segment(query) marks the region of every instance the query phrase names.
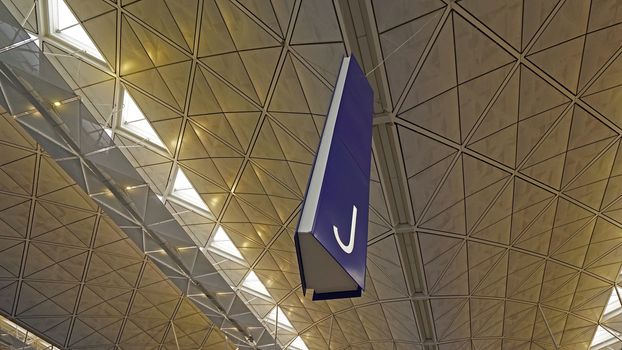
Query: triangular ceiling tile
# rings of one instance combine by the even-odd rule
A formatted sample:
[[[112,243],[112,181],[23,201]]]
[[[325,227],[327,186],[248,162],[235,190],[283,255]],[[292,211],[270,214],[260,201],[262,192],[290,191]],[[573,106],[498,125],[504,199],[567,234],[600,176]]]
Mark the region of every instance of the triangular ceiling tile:
[[[521,47],[522,12],[523,2],[519,0],[513,0],[502,2],[491,0],[482,1],[474,0],[461,1],[461,4],[464,7],[487,26],[489,27],[502,38],[509,43],[516,49],[520,51]]]
[[[609,182],[612,168],[616,153],[619,147],[619,142],[612,146],[583,172],[573,180],[563,192],[583,203],[597,210],[600,208],[607,187]]]
[[[553,18],[549,23],[543,33],[541,34],[532,48],[531,52],[539,51],[541,50],[577,37],[585,33],[585,29],[587,26],[590,9],[590,3],[581,1],[564,2],[561,7],[555,14]],[[548,4],[541,4],[541,9],[547,7]]]
[[[616,48],[621,46],[622,42],[620,38],[622,38],[622,25],[619,24],[614,26],[605,28],[599,31],[587,34],[586,38],[583,58],[581,66],[581,71],[579,79],[579,90],[583,89],[586,83],[592,78],[608,59],[612,57]]]
[[[231,52],[236,50],[230,35],[215,0],[209,0],[204,3],[201,23],[202,23],[201,27],[198,53],[200,57],[205,56],[218,54],[226,52]]]
[[[82,23],[84,27],[102,55],[107,61],[111,67],[116,67],[116,59],[117,47],[116,43],[117,21],[117,11],[112,11],[105,14],[98,16]],[[125,40],[125,45],[128,45],[128,39],[122,39]],[[123,53],[127,52],[122,49]],[[123,60],[127,59],[123,56]]]
[[[197,65],[193,83],[189,109],[189,115],[195,115],[221,112],[222,110],[211,89],[201,69]]]
[[[458,102],[457,89],[454,88],[401,113],[398,117],[408,121],[449,139],[455,142],[460,142],[460,131]]]
[[[276,39],[250,18],[232,3],[228,1],[216,0],[223,19],[226,25],[237,50],[247,50],[268,47],[280,46],[280,39]]]
[[[519,252],[510,251],[510,255],[508,272],[507,297],[514,299],[528,301],[537,301],[539,297],[542,280],[544,272],[545,262],[543,259]]]
[[[513,198],[514,187],[512,182],[506,186],[494,201],[489,209],[472,230],[471,235],[475,237],[496,242],[504,243],[508,243],[510,238]]]
[[[464,200],[463,170],[461,157],[454,165],[446,179],[433,199],[421,223],[422,227],[424,227],[462,234],[466,233],[465,223],[466,224]]]
[[[380,34],[380,41],[385,62],[388,82],[391,92],[395,99],[404,93],[404,89],[420,59],[425,47],[430,39],[435,27],[441,19],[440,11],[435,11],[406,24]],[[448,19],[444,24],[418,76],[414,85],[411,89],[403,108],[409,108],[455,85],[455,73],[451,68],[454,64],[454,48],[452,34],[452,20]],[[413,38],[413,33],[418,33]]]
[[[522,49],[526,48],[527,44],[532,40],[535,34],[542,25],[553,9],[558,2],[557,0],[542,0],[544,1],[524,2],[523,14],[522,43]]]
[[[154,68],[124,76],[125,79],[136,86],[145,89],[144,91],[147,93],[176,109],[181,111],[181,108],[178,104],[158,69]]]
[[[123,27],[123,31],[128,30],[133,32],[139,42],[140,47],[134,49],[139,50],[143,50],[148,56],[155,66],[160,66],[188,60],[189,56],[168,43],[142,25],[126,16],[124,16]]]
[[[505,65],[515,60],[509,53],[499,46],[459,15],[453,14],[456,51],[456,57],[458,77],[459,84]]]
[[[566,113],[561,120],[539,145],[537,149],[531,155],[521,169],[522,173],[555,188],[560,188],[563,172],[563,166],[565,160],[572,118],[570,113]]]
[[[585,39],[586,38],[582,36],[572,40],[535,53],[529,56],[529,60],[533,62],[545,72],[572,92],[576,92],[577,90]]]
[[[155,1],[138,1],[126,6],[125,9],[130,13],[146,23],[165,36],[185,49],[190,50],[190,45],[192,45],[192,41],[187,42],[179,27],[178,23],[183,23],[183,21],[176,21],[169,6],[171,4],[173,5],[177,2],[173,1],[167,2],[163,0],[157,0]],[[196,14],[196,4],[187,3],[185,7],[187,12],[192,12],[192,6]],[[195,19],[189,16],[185,16],[184,20],[193,22]],[[179,6],[175,9],[179,10]]]
[[[524,163],[527,157],[535,146],[562,115],[570,114],[571,110],[566,109],[567,105],[562,105],[532,117],[521,120],[518,125],[517,155],[516,160],[516,164],[517,166]]]
[[[239,53],[235,52],[233,53],[223,54],[215,56],[206,57],[201,60],[215,71],[219,75],[242,91],[244,94],[258,103],[260,102],[245,66],[242,61]]]
[[[489,164],[472,157],[463,155],[464,188],[466,199],[466,213],[467,231],[470,231],[483,215],[489,210],[492,203],[497,197],[500,191],[506,186],[508,178],[510,174],[489,165]]]
[[[613,137],[618,134],[580,107],[575,107],[572,122],[570,136],[568,142],[568,150],[566,160],[564,167],[564,173],[562,181],[562,186],[566,186],[583,168],[583,167],[591,162],[597,154],[599,154],[604,150],[606,146],[610,145]]]
[[[174,98],[180,110],[183,110],[185,105],[186,97],[190,75],[190,72],[192,65],[190,60],[158,67],[157,70],[164,80],[167,86]]]
[[[206,69],[201,66],[201,70],[206,81],[210,88],[212,93],[223,112],[248,112],[257,110],[257,108],[242,95],[226,84]],[[198,98],[203,98],[199,95],[194,95]],[[210,113],[208,112],[204,112],[199,114]]]
[[[460,85],[458,89],[460,116],[460,127],[462,140],[464,140],[471,131],[477,121],[480,117],[510,71],[512,65],[505,66],[482,75]]]
[[[329,104],[332,97],[332,88],[328,86],[318,78],[315,73],[308,69],[299,59],[292,55],[292,61],[310,109],[311,113],[316,114],[328,114]]]
[[[325,9],[333,6],[329,0],[322,0],[318,1],[301,3],[293,32],[291,42],[293,44],[342,41],[342,39],[336,14],[334,11],[325,11]]]
[[[259,98],[259,102],[263,104],[267,96],[269,87],[272,81],[273,77],[282,49],[281,47],[276,47],[272,48],[268,48],[244,51],[238,52],[248,75]]]

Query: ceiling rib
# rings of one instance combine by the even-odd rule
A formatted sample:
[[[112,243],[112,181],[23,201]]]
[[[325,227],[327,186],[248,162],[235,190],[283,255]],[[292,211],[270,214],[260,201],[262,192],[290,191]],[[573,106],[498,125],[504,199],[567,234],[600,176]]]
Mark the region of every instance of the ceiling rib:
[[[123,316],[122,323],[120,329],[124,329],[125,326],[129,318],[134,299],[135,299],[138,292],[138,284],[134,284],[131,292],[129,301],[128,306]],[[137,275],[137,281],[141,280],[148,262],[148,257],[149,256],[145,255],[141,264],[139,271]],[[122,340],[123,332],[119,332],[116,337],[115,344],[118,347]]]
[[[405,268],[407,286],[411,295],[427,296],[427,288],[423,273],[423,264],[418,245],[413,235],[412,226],[415,222],[410,197],[406,196],[407,190],[406,174],[401,159],[401,150],[396,128],[391,116],[386,123],[374,123],[373,136],[373,153],[378,164],[378,173],[383,187],[393,226],[393,231],[398,237],[398,250],[402,264]],[[377,114],[374,119],[385,117],[388,111],[393,111],[384,68],[384,64],[371,1],[362,2],[343,0],[335,0],[336,7],[347,52],[360,58],[365,71],[374,70],[373,78],[370,82],[374,87],[374,91],[380,92],[381,113]],[[437,349],[437,341],[429,298],[411,299],[415,320],[421,341],[426,350]],[[440,24],[425,50],[430,50],[435,39],[440,31]],[[421,59],[413,75],[413,80],[423,63]],[[445,10],[440,23],[448,16],[450,10]],[[362,28],[354,24],[363,23]]]
[[[98,229],[101,218],[101,209],[96,215],[95,223],[93,226],[92,234],[87,255],[85,262],[85,266],[89,266],[92,258],[96,240],[96,233]],[[71,317],[68,334],[71,334],[76,321],[81,298],[84,291],[85,285],[84,283],[81,283],[78,289],[77,298],[78,302],[74,306]],[[88,269],[85,268],[82,273],[81,280],[85,280],[87,275]],[[71,338],[72,337],[68,336],[65,341],[64,347],[69,347]]]
[[[30,236],[31,229],[33,225],[34,215],[34,211],[36,202],[32,199],[36,198],[34,192],[31,197],[30,196],[31,201],[30,205],[27,230],[27,238]],[[24,253],[22,257],[19,274],[21,282],[21,276],[23,276],[26,265],[27,252],[28,252],[30,240],[27,239],[25,245],[24,249]],[[39,173],[38,169],[40,165],[41,153],[41,147],[38,145],[36,154],[37,160],[35,164],[34,180],[38,181]],[[11,316],[15,317],[17,310],[17,303],[14,303],[11,312]],[[16,289],[16,296],[20,294],[22,284],[23,283],[19,283]]]

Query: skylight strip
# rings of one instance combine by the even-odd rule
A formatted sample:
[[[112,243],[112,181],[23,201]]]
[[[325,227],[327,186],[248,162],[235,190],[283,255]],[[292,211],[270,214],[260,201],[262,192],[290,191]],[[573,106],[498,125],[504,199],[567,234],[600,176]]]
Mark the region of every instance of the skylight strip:
[[[603,327],[604,326],[598,325],[589,349],[597,350],[602,349],[608,346],[615,344],[619,342],[619,338],[622,334],[611,329]]]
[[[295,331],[294,327],[288,319],[285,314],[280,307],[281,306],[277,306],[266,316],[266,321],[273,325],[283,328],[290,331]]]
[[[194,207],[206,212],[211,212],[207,206],[203,200],[200,195],[192,185],[186,175],[181,168],[178,168],[174,181],[173,188],[171,193],[171,197],[175,198]]]
[[[240,262],[245,262],[244,258],[239,250],[231,240],[226,232],[222,226],[218,226],[216,232],[207,247],[212,251],[218,254],[228,258],[232,258],[232,260]]]
[[[50,2],[50,22],[52,26],[51,31],[56,37],[70,45],[85,51],[89,55],[94,57],[101,61],[105,60],[98,48],[80,23],[64,0],[54,0]]]
[[[304,342],[300,336],[297,336],[290,344],[288,348],[294,350],[309,350],[309,349]]]
[[[123,95],[123,103],[121,115],[121,128],[136,136],[160,147],[167,148],[138,106],[127,90],[124,90]]]
[[[247,276],[242,283],[242,288],[245,290],[265,299],[272,300],[271,296],[269,292],[265,286],[258,277],[255,272],[251,270]]]
[[[622,335],[618,333],[615,335],[610,331],[599,325],[593,337],[590,348],[594,350],[601,349],[618,341],[616,337]],[[607,304],[603,312],[603,320],[608,320],[622,313],[622,307],[620,300],[619,293],[622,293],[622,288],[616,286],[612,290]]]

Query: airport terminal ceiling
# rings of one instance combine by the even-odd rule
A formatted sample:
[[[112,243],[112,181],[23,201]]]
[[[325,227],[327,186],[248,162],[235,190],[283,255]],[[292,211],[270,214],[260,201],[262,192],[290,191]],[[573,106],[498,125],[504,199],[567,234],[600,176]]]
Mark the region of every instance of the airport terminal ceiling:
[[[123,156],[184,230],[191,244],[182,248],[153,244],[145,231],[135,236],[98,205],[102,197],[65,172],[19,121],[34,112],[17,115],[4,110],[0,123],[0,294],[1,334],[34,332],[31,349],[44,349],[47,343],[61,349],[223,349],[227,348],[481,350],[506,349],[619,349],[622,343],[622,278],[622,149],[622,2],[613,0],[2,0],[0,32],[11,15],[31,36],[0,50],[0,63],[13,51],[39,48],[80,99],[47,100],[59,113],[77,100],[85,105]],[[375,95],[366,289],[361,298],[314,302],[302,293],[293,236],[342,57],[354,53],[367,75]],[[215,287],[234,298],[215,309],[207,296]],[[212,273],[184,269],[190,250],[193,258]],[[129,186],[115,190],[131,195],[143,187]],[[277,340],[268,346],[257,343],[259,339]]]

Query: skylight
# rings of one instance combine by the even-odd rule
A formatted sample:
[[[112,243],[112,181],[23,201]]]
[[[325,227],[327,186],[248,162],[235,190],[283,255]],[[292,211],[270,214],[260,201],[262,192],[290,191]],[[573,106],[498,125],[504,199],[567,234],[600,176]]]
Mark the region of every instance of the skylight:
[[[27,35],[28,34],[30,39],[40,48],[41,48],[41,43],[38,37],[35,35],[27,31]]]
[[[171,196],[202,210],[209,212],[209,209],[196,190],[192,185],[187,177],[180,167],[177,171],[174,182],[173,189],[171,193]]]
[[[622,288],[616,287],[611,291],[610,297],[606,306],[603,313],[603,318],[606,322],[606,320],[618,315],[622,312],[622,305],[620,304],[620,300],[618,296],[618,292],[622,293]],[[594,350],[603,348],[609,345],[618,341],[618,339],[609,331],[605,329],[599,325],[594,335],[590,348]],[[620,334],[615,334],[618,336]]]
[[[63,39],[72,45],[94,57],[103,61],[104,59],[99,50],[65,2],[64,0],[53,0],[51,3],[52,16],[51,21],[55,35]]]
[[[31,346],[27,348],[41,349],[52,350],[57,350],[58,348],[52,345],[25,329],[10,321],[4,317],[0,316],[0,330],[9,334],[25,344],[29,345]]]
[[[278,326],[291,331],[295,331],[292,325],[282,310],[278,305],[277,307],[273,308],[266,318],[266,319],[269,323],[273,325],[277,325],[277,309],[278,311]]]
[[[619,311],[622,306],[621,306],[619,298],[615,288],[614,288],[610,296],[608,303],[605,308],[604,313],[606,316],[614,311]],[[622,288],[617,287],[618,291],[622,293]]]
[[[610,331],[599,325],[596,331],[590,347],[590,349],[601,349],[606,346],[614,344],[618,340]],[[617,337],[621,335],[616,332]]]
[[[295,338],[289,346],[289,349],[298,350],[309,350],[308,348],[300,336],[299,336]]]
[[[222,227],[223,226],[219,226],[210,243],[208,247],[213,251],[217,253],[226,257],[232,257],[238,260],[244,260],[243,256],[239,250],[231,240],[228,235]]]
[[[260,296],[264,297],[271,298],[271,296],[264,284],[260,281],[258,277],[254,271],[250,271],[250,272],[242,284],[242,287],[248,291],[254,294],[258,294]]]
[[[104,128],[105,133],[112,139],[113,137],[113,130],[109,128]]]
[[[164,144],[142,112],[128,92],[124,90],[123,103],[123,107],[121,115],[122,123],[122,127],[128,131],[144,139],[161,147],[166,148]]]

